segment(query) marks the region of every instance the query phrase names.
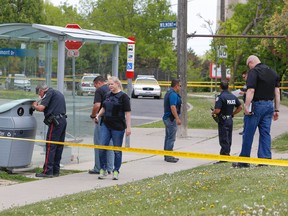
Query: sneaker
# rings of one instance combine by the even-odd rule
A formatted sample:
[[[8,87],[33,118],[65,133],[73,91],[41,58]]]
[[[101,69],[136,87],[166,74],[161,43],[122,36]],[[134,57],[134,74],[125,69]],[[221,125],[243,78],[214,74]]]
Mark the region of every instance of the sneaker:
[[[100,169],[100,174],[98,178],[99,179],[104,179],[108,174],[108,172],[106,170]]]
[[[100,172],[98,171],[94,171],[96,170],[92,169],[87,172],[90,174],[100,174]]]
[[[113,180],[118,180],[119,178],[119,172],[115,170],[113,173],[112,181]]]
[[[43,173],[36,173],[35,175],[36,177],[47,178],[52,178],[53,176],[54,175],[50,175]]]
[[[165,158],[164,161],[172,163],[177,163],[179,159],[178,158],[170,157],[169,158]]]

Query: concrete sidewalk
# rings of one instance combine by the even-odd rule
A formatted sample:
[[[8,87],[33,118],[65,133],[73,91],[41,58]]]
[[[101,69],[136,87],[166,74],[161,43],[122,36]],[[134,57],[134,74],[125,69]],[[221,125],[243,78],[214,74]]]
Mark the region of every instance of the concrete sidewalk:
[[[122,184],[160,175],[166,173],[171,173],[213,163],[213,161],[209,161],[197,159],[182,158],[176,163],[168,163],[163,161],[163,156],[123,152],[123,162],[118,181],[113,181],[111,175],[104,180],[98,180],[98,175],[91,175],[86,172],[92,168],[94,163],[94,149],[78,148],[73,147],[74,160],[70,163],[65,165],[63,169],[83,170],[83,172],[54,178],[0,187],[0,211],[17,206],[21,206],[62,196],[90,190]],[[189,129],[187,138],[177,138],[174,151],[192,152],[218,154],[220,149],[217,130],[211,130]],[[164,129],[142,128],[133,128],[130,140],[131,147],[138,148],[146,148],[159,150],[163,150],[164,133]],[[280,117],[278,121],[272,123],[271,136],[274,138],[286,132],[288,117],[288,108],[281,106],[280,111]],[[233,131],[233,141],[231,155],[238,155],[241,149],[242,138],[239,134],[241,129]],[[34,165],[43,165],[44,157],[42,148],[37,147],[34,152],[32,161]],[[257,153],[258,133],[256,133],[254,141],[252,157],[256,157]],[[273,153],[273,158],[288,158],[288,154],[277,154]],[[92,137],[83,139],[83,143],[92,144]]]

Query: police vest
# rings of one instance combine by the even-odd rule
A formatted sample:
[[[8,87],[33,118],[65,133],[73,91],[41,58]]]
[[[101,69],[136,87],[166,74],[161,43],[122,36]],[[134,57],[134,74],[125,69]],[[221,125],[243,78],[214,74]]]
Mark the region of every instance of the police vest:
[[[116,94],[116,95],[111,92],[109,92],[105,95],[104,102],[105,109],[104,118],[106,118],[108,120],[113,120],[114,117],[119,118],[125,119],[125,114],[123,111],[123,104],[121,98],[124,94],[124,92],[120,91],[120,92]]]

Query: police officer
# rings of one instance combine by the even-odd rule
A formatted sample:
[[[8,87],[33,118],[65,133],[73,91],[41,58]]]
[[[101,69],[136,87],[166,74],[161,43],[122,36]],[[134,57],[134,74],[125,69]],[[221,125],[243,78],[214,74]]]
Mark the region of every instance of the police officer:
[[[237,97],[228,91],[228,89],[229,85],[227,81],[223,81],[220,83],[220,87],[222,91],[218,97],[216,99],[214,109],[212,112],[212,115],[216,113],[219,117],[218,127],[219,143],[221,147],[220,154],[221,155],[230,155],[231,146],[232,142],[233,120],[233,116],[241,111],[242,109],[241,103]],[[219,161],[215,163],[221,163],[226,161]]]
[[[48,141],[57,141],[64,142],[65,138],[66,128],[67,124],[66,117],[66,106],[65,99],[63,94],[57,90],[50,88],[44,83],[38,86],[39,89],[38,93],[41,98],[41,102],[35,102],[31,105],[34,109],[40,112],[44,112],[45,117],[44,122],[48,127],[46,139],[47,140],[46,147],[46,152],[45,161],[43,167],[43,172],[39,173],[36,173],[36,177],[44,177],[48,178],[55,177],[59,176],[60,168],[60,163],[64,146],[65,145],[52,144]]]

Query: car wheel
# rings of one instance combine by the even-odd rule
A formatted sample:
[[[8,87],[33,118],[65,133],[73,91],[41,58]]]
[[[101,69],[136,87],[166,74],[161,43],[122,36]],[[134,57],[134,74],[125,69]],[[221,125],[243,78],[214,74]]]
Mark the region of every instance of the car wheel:
[[[134,92],[133,90],[131,97],[133,98],[137,98],[139,96],[136,96]]]

